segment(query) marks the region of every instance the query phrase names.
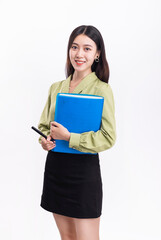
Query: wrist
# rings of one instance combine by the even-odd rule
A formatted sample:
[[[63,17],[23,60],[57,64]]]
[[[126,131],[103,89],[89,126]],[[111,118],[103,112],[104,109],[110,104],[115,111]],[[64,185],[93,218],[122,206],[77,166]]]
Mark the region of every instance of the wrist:
[[[70,139],[71,134],[70,131],[66,138],[66,141],[69,141]]]

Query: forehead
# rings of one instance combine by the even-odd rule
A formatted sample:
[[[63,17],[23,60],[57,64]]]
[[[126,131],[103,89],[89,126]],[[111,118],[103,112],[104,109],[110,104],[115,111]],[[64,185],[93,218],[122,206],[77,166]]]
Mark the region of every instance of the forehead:
[[[96,47],[96,45],[94,41],[92,39],[85,35],[81,34],[79,35],[74,39],[73,43],[77,43],[79,45],[90,45],[94,47]]]

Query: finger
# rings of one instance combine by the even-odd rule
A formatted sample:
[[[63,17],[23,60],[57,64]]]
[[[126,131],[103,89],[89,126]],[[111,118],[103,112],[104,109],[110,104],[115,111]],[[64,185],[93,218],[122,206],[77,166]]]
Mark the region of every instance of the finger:
[[[55,121],[51,122],[50,121],[51,126],[59,126],[59,123]]]
[[[52,136],[50,134],[48,138],[47,139],[48,144],[49,143],[53,143]],[[55,141],[54,140],[54,142],[55,142]]]
[[[56,145],[49,147],[49,150],[53,149],[53,147],[54,149]]]
[[[46,150],[47,150],[47,147],[46,146],[42,146],[43,149]]]
[[[51,146],[55,145],[55,143],[51,141],[46,144],[47,146]]]
[[[50,150],[49,149],[51,146],[50,145],[46,145],[44,149],[46,150]]]
[[[47,137],[47,141],[50,141],[51,140],[51,136],[49,134]]]
[[[56,145],[55,143],[49,143],[48,146],[52,147]]]
[[[43,148],[47,145],[43,143],[41,144]]]
[[[46,139],[44,137],[41,137],[41,142],[44,142],[42,143],[46,142]]]
[[[49,142],[48,146],[52,146],[56,144],[52,142]]]

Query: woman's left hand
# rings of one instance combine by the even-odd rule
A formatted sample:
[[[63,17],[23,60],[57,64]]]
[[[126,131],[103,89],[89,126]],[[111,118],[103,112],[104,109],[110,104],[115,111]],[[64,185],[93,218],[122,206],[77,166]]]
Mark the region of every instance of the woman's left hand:
[[[69,141],[70,137],[70,132],[62,125],[61,124],[54,121],[55,122],[50,122],[50,134],[53,139],[56,139]]]

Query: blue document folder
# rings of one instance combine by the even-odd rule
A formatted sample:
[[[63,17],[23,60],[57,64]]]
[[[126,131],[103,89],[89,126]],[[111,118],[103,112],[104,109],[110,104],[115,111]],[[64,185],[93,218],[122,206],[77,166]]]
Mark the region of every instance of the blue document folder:
[[[56,97],[55,113],[54,120],[55,121],[61,124],[68,129],[69,132],[76,133],[80,133],[92,131],[96,132],[100,129],[101,125],[102,113],[103,109],[104,97],[96,95],[83,94],[69,93],[58,93]],[[55,141],[57,146],[50,151],[78,154],[97,154],[95,153],[89,153],[81,152],[75,149],[71,148],[69,148],[69,142],[64,140],[60,140],[56,139]]]

